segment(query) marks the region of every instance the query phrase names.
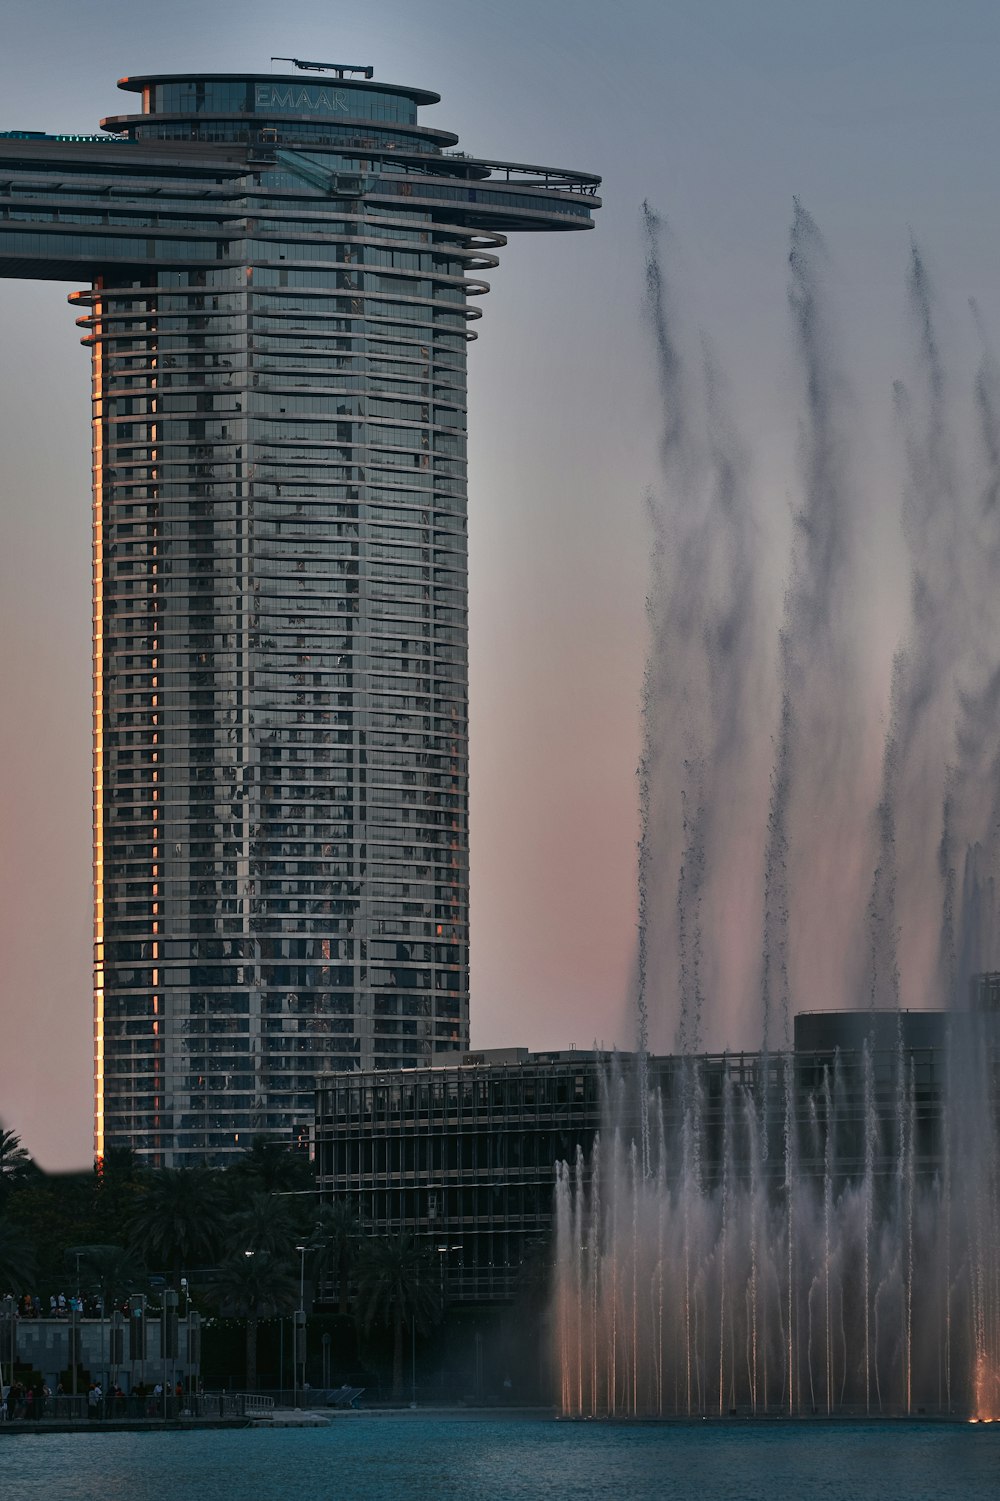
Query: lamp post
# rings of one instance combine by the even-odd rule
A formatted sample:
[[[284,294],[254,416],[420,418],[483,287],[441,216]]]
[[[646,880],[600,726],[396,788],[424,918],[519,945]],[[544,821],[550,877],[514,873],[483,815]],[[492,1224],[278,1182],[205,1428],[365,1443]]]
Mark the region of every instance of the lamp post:
[[[9,1294],[3,1299],[3,1307],[9,1335],[9,1384],[14,1385],[14,1368],[16,1356],[16,1307],[14,1297]]]
[[[187,1355],[189,1390],[197,1396],[200,1390],[201,1326],[201,1315],[196,1311],[189,1311],[186,1319],[187,1341]]]
[[[444,1292],[445,1258],[450,1252],[461,1250],[461,1244],[454,1244],[450,1245],[438,1245],[434,1248],[439,1255],[440,1279],[440,1292],[441,1310],[443,1316],[444,1302]]]
[[[169,1288],[164,1291],[161,1301],[161,1351],[163,1398],[163,1416],[166,1417],[169,1407],[169,1393],[167,1377],[168,1363],[176,1364],[179,1355],[178,1316],[179,1295],[175,1289]],[[171,1385],[175,1377],[175,1371],[171,1377]]]
[[[79,1300],[75,1299],[70,1311],[70,1317],[68,1329],[71,1373],[71,1394],[75,1398],[77,1394],[80,1325]]]
[[[178,1351],[180,1347],[180,1321],[182,1317],[185,1333],[185,1357],[189,1343],[189,1323],[190,1311],[189,1282],[187,1276],[180,1276],[180,1293],[183,1298],[183,1314],[178,1316],[178,1331],[177,1335]]]
[[[243,1255],[248,1259],[253,1258],[256,1253],[253,1249],[245,1249]],[[249,1373],[248,1371],[244,1374],[249,1378]],[[249,1386],[249,1380],[248,1378],[247,1383]]]
[[[438,1244],[435,1249],[439,1256],[440,1282],[440,1316],[443,1324],[445,1301],[445,1259],[450,1253],[461,1249],[461,1243],[457,1244]],[[441,1371],[441,1384],[443,1389],[445,1379],[444,1370],[444,1365],[442,1362]]]
[[[305,1342],[304,1275],[304,1262],[307,1245],[303,1243],[295,1246],[300,1255],[300,1297],[295,1319],[295,1333],[293,1355],[293,1408],[296,1404],[297,1384],[304,1392],[305,1380],[305,1361],[306,1357]]]
[[[411,1409],[417,1409],[416,1392],[416,1320],[415,1315],[411,1313],[411,1401],[410,1405]]]
[[[74,1399],[77,1395],[80,1331],[82,1316],[81,1267],[81,1250],[75,1251],[77,1291],[70,1310],[69,1340],[71,1353],[70,1363],[72,1368],[71,1391]]]
[[[115,1308],[112,1313],[110,1342],[111,1366],[113,1374],[113,1386],[118,1387],[121,1367],[124,1363],[124,1318],[120,1308]]]

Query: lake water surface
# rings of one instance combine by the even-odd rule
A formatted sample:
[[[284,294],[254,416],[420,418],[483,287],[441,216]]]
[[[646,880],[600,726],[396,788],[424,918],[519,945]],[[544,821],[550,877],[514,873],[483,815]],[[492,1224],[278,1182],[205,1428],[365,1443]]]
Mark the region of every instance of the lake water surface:
[[[995,1501],[1000,1492],[1000,1426],[865,1423],[685,1424],[621,1426],[561,1423],[533,1418],[361,1413],[341,1416],[325,1429],[7,1435],[0,1439],[0,1490],[20,1501],[238,1501],[444,1501],[482,1497],[484,1501],[593,1501],[695,1498],[699,1501],[942,1501]]]

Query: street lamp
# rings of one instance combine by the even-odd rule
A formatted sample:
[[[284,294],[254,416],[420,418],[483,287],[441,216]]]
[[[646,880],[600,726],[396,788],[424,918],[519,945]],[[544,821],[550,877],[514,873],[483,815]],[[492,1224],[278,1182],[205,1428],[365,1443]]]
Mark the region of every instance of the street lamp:
[[[98,1301],[101,1325],[101,1354],[102,1378],[106,1392],[109,1385],[107,1366],[107,1354],[105,1312],[105,1302],[104,1289],[102,1285]]]
[[[77,1394],[78,1368],[80,1351],[80,1322],[79,1299],[75,1299],[71,1307],[68,1331],[68,1336],[70,1355],[69,1363],[71,1367],[71,1394],[75,1398]]]
[[[411,1401],[410,1406],[414,1411],[417,1407],[416,1394],[416,1318],[414,1312],[410,1319],[411,1325]],[[419,1271],[417,1277],[419,1287]]]
[[[256,1253],[254,1249],[245,1249],[243,1253],[245,1258],[249,1260],[253,1258]],[[246,1373],[249,1379],[249,1372]]]
[[[186,1320],[187,1333],[187,1355],[189,1390],[198,1395],[200,1389],[201,1329],[201,1315],[197,1310],[189,1311]]]
[[[3,1305],[6,1323],[9,1334],[9,1351],[10,1383],[11,1387],[14,1382],[14,1368],[16,1357],[16,1307],[14,1297],[9,1294],[3,1299]]]
[[[304,1243],[295,1246],[300,1255],[300,1296],[299,1305],[295,1318],[295,1328],[293,1358],[293,1408],[296,1404],[297,1382],[304,1392],[305,1380],[305,1362],[306,1358],[305,1339],[304,1278],[304,1260],[308,1246]],[[301,1372],[296,1368],[301,1366]]]
[[[443,1316],[444,1302],[444,1291],[445,1257],[451,1252],[461,1250],[461,1244],[454,1244],[450,1245],[438,1245],[434,1248],[439,1255],[440,1279],[440,1290],[441,1310]]]
[[[440,1282],[440,1316],[443,1322],[445,1302],[445,1259],[451,1252],[461,1250],[461,1243],[456,1244],[438,1244],[435,1249],[439,1256]],[[444,1382],[444,1364],[442,1364],[441,1371],[442,1387]]]

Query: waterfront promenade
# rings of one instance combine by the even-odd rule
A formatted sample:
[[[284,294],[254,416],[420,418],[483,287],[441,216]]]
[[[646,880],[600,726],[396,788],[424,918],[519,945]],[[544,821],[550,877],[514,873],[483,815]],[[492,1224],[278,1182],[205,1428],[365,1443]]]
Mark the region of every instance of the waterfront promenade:
[[[16,1433],[156,1429],[166,1425],[180,1427],[238,1426],[272,1416],[275,1406],[272,1396],[246,1393],[201,1393],[178,1396],[152,1392],[141,1395],[102,1395],[96,1402],[89,1393],[75,1396],[49,1396],[44,1400],[40,1414],[26,1415],[23,1403],[16,1407],[4,1401],[0,1406],[0,1436]]]

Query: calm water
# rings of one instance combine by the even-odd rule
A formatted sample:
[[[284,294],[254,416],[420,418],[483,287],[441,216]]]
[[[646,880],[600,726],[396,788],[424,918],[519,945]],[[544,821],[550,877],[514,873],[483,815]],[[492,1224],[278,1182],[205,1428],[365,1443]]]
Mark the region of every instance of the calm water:
[[[695,1497],[700,1501],[796,1501],[804,1497],[853,1501],[976,1501],[1000,1494],[1000,1427],[867,1424],[744,1426],[677,1425],[627,1428],[519,1419],[364,1415],[341,1418],[325,1429],[3,1437],[0,1441],[0,1489],[21,1501],[72,1497],[72,1501],[302,1501],[449,1501],[514,1501],[607,1498],[622,1501]]]

